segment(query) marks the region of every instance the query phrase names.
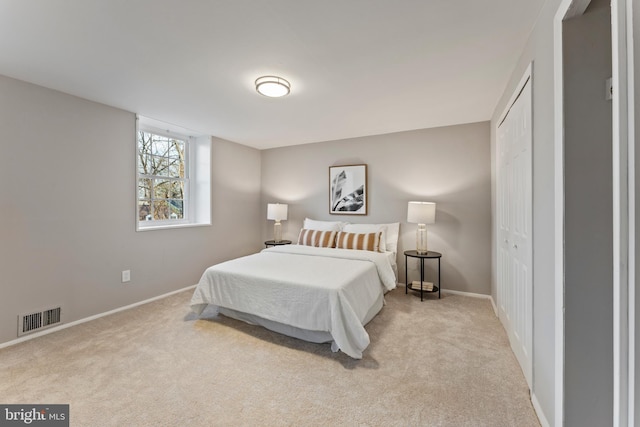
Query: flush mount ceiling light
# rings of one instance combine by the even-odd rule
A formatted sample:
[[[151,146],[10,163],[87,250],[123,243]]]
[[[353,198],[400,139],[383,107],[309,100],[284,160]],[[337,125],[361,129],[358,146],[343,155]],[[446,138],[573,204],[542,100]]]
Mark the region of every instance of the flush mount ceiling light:
[[[275,76],[265,76],[261,77],[255,80],[256,91],[261,94],[268,97],[281,97],[289,94],[290,90],[290,83],[286,80],[282,78]]]

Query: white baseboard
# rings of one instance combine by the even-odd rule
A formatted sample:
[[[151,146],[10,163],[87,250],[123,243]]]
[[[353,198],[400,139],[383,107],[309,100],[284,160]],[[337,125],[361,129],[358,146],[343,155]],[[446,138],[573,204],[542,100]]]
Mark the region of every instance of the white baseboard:
[[[442,289],[441,291],[442,293],[446,293],[465,296],[484,299],[491,299],[491,296],[489,295],[474,293],[459,291],[447,289]]]
[[[170,296],[190,289],[194,289],[197,285],[193,285],[178,290],[167,293],[145,300],[109,311],[61,325],[39,332],[18,338],[4,343],[0,343],[0,349],[12,346],[32,339],[58,331],[64,329],[84,323],[103,317],[123,311],[133,308],[158,300],[165,298]]]
[[[550,424],[547,419],[537,399],[536,395],[532,392],[531,399],[531,400],[537,416],[542,427],[550,427]]]
[[[492,296],[491,298],[490,298],[495,315],[498,317],[498,310],[495,302]]]
[[[497,306],[496,305],[491,295],[487,295],[483,294],[473,293],[459,291],[444,289],[443,288],[442,293],[448,293],[458,295],[471,297],[475,298],[486,299],[490,300],[495,315],[498,316]]]

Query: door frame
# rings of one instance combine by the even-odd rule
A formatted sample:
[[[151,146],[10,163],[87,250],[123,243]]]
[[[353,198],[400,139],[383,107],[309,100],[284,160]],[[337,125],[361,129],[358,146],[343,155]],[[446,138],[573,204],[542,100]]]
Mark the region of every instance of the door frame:
[[[613,426],[635,425],[635,289],[635,239],[635,223],[634,104],[633,19],[632,0],[611,0],[612,39],[613,127],[613,267],[613,348]],[[564,288],[564,155],[563,40],[562,24],[564,20],[583,14],[592,0],[562,0],[554,19],[554,180],[555,292],[555,404],[554,425],[562,427],[564,420],[564,337],[565,333],[564,312],[565,301]]]
[[[564,388],[565,320],[564,316],[565,298],[565,286],[564,277],[565,273],[564,252],[564,216],[565,212],[564,199],[564,78],[563,51],[563,21],[583,14],[592,0],[562,0],[555,14],[553,24],[553,45],[554,109],[554,271],[554,323],[555,327],[554,340],[554,418],[553,425],[560,427],[564,425]]]
[[[633,285],[635,272],[634,259],[634,239],[630,238],[630,232],[635,232],[634,221],[634,158],[629,154],[634,152],[633,141],[634,130],[633,85],[633,73],[632,0],[611,0],[612,40],[613,125],[613,255],[614,275],[613,279],[614,329],[613,333],[614,349],[613,426],[633,425],[635,414],[634,402],[635,388],[635,347],[634,326],[635,309],[634,298],[635,294]]]

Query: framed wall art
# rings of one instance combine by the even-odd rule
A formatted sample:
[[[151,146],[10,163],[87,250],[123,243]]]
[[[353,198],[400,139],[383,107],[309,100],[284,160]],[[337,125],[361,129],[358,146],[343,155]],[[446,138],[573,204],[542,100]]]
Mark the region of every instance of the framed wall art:
[[[360,165],[355,165],[335,166],[329,167],[329,193],[330,203],[329,208],[330,214],[353,215],[367,215],[367,165],[362,164]]]

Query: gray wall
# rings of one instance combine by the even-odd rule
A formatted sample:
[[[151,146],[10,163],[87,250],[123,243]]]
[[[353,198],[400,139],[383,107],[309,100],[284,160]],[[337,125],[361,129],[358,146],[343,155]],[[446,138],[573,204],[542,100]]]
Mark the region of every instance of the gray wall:
[[[478,123],[373,136],[266,150],[262,151],[262,183],[263,239],[272,237],[272,221],[266,221],[266,205],[270,202],[289,203],[289,219],[283,222],[283,238],[296,240],[305,217],[323,220],[338,220],[363,223],[401,222],[398,255],[400,280],[404,282],[404,250],[415,249],[416,224],[407,224],[407,202],[411,200],[432,201],[437,203],[436,223],[428,226],[429,249],[443,253],[442,264],[443,288],[488,295],[490,291],[490,227],[491,223],[490,198],[489,122]],[[369,214],[365,216],[331,215],[328,211],[328,167],[347,164],[368,164]],[[409,262],[410,279],[418,279],[415,262]]]
[[[139,232],[135,231],[135,119],[134,114],[12,79],[0,76],[0,309],[0,344],[17,338],[17,314],[62,305],[65,322],[69,322],[104,312],[195,284],[206,267],[216,262],[252,252],[260,248],[260,151],[214,138],[212,150],[213,226],[205,227]],[[120,282],[121,270],[131,269],[132,281],[126,284]]]
[[[605,82],[612,74],[610,9],[608,2],[600,1],[591,4],[584,15],[564,22],[563,32],[565,108],[565,357],[565,421],[567,426],[608,425],[613,418],[613,282],[613,224],[612,111],[612,102],[605,99]]]

